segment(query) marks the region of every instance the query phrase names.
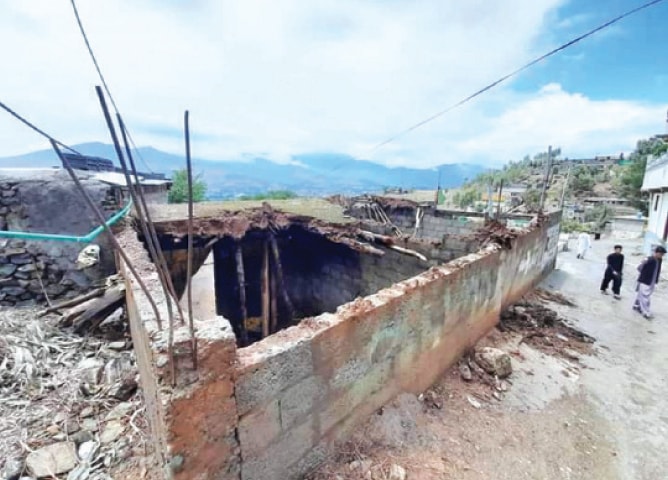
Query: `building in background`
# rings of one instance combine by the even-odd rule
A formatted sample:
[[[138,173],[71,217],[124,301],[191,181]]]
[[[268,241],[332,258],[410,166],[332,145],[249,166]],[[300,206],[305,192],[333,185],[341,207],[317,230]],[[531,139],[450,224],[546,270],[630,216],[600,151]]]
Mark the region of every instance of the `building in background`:
[[[648,158],[642,187],[642,191],[649,193],[649,218],[645,236],[645,243],[644,248],[645,252],[649,252],[655,245],[664,245],[668,239],[668,153],[660,157]]]

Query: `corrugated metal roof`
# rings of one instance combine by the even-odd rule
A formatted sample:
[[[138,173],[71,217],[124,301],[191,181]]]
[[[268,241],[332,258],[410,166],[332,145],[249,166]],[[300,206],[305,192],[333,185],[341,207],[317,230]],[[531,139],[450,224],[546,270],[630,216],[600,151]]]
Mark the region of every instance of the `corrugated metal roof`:
[[[118,186],[122,186],[126,185],[125,175],[115,172],[100,172],[93,175],[92,176],[93,179],[112,185]],[[139,183],[142,185],[165,185],[171,182],[168,180],[144,179],[141,175],[139,178]],[[133,183],[136,183],[133,177],[131,176]]]

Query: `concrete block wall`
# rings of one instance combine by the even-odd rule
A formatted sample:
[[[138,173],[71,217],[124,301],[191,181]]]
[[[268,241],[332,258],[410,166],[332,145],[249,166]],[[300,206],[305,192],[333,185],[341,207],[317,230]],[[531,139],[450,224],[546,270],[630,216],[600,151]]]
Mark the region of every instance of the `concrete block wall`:
[[[93,283],[115,271],[115,262],[112,247],[105,234],[101,234],[94,243],[100,245],[100,264],[83,270],[76,269],[77,255],[87,244],[73,242],[0,239],[0,306],[27,306],[45,302],[47,295],[50,300],[75,296],[90,288]],[[66,173],[48,170],[43,173],[31,175],[27,177],[0,175],[0,229],[10,231],[45,233],[79,236],[87,234],[99,224],[88,210]],[[87,180],[84,173],[82,182],[91,196],[108,217],[118,210],[114,192],[110,187],[101,183]]]
[[[151,306],[134,279],[122,264],[122,270],[126,279],[126,295],[127,309],[143,394],[151,429],[156,461],[153,467],[153,478],[164,478],[170,480],[238,480],[240,476],[240,461],[237,435],[238,417],[234,392],[234,379],[237,359],[236,338],[228,321],[221,316],[195,317],[199,369],[192,368],[191,341],[187,327],[177,325],[174,335],[176,385],[172,385],[167,348],[168,337],[167,328],[159,329]],[[117,236],[120,243],[132,256],[133,265],[142,273],[142,278],[154,295],[164,327],[167,323],[167,311],[155,268],[133,229],[127,228]],[[195,310],[197,314],[212,310],[212,306]]]
[[[440,240],[446,236],[465,237],[470,236],[483,225],[482,218],[478,220],[469,219],[465,220],[456,217],[450,212],[443,212],[432,208],[424,210],[424,216],[418,229],[416,237],[424,239]],[[415,230],[416,210],[408,208],[391,209],[387,213],[392,222],[406,234],[412,234]]]
[[[241,476],[243,480],[297,479],[324,459],[334,442],[342,439],[371,413],[401,392],[421,392],[435,382],[457,358],[495,325],[503,308],[516,301],[552,269],[557,251],[551,247],[553,226],[548,223],[517,238],[511,251],[495,246],[435,268],[364,298],[343,306],[334,314],[324,314],[238,351],[239,361],[236,389],[242,463]]]

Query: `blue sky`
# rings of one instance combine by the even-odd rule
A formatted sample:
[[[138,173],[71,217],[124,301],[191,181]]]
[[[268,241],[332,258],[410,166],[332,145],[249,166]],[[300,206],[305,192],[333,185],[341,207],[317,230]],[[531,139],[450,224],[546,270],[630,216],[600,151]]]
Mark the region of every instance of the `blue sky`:
[[[666,103],[668,109],[668,56],[665,49],[668,44],[668,2],[664,2],[628,18],[571,47],[537,67],[526,72],[515,83],[515,88],[521,91],[531,92],[540,86],[550,82],[557,82],[566,90],[580,92],[593,99],[603,100],[612,98],[648,102]],[[572,0],[556,11],[550,33],[558,43],[563,43],[623,12],[642,3],[628,0],[596,0],[578,1]]]
[[[665,131],[668,83],[667,39],[668,1],[630,18],[535,67],[481,97],[376,151],[373,146],[556,46],[626,10],[641,4],[641,0],[352,0],[199,0],[191,2],[148,0],[77,0],[82,18],[111,88],[137,143],[180,154],[183,110],[190,109],[194,155],[215,160],[250,158],[260,154],[284,163],[295,155],[311,152],[343,153],[389,165],[428,167],[443,163],[468,162],[496,166],[555,145],[571,158],[631,150],[637,139]],[[0,0],[0,55],[4,66],[0,81],[0,98],[55,136],[68,144],[109,140],[93,90],[99,82],[78,32],[68,0]],[[0,157],[45,148],[45,142],[6,116],[0,114]]]

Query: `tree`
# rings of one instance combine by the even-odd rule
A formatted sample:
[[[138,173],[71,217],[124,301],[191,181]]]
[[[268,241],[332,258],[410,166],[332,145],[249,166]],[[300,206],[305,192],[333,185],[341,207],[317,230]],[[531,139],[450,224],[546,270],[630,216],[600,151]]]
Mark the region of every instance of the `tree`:
[[[649,156],[660,156],[668,151],[668,143],[658,138],[638,141],[636,148],[629,156],[629,163],[620,167],[619,175],[617,177],[616,186],[620,194],[632,203],[630,204],[647,215],[647,205],[645,197],[641,191],[647,160]]]
[[[188,201],[188,191],[187,172],[185,168],[174,172],[172,179],[172,185],[168,195],[168,199],[169,203],[184,203]],[[207,187],[206,183],[201,179],[201,175],[197,175],[193,180],[193,202],[200,202],[205,200]]]
[[[578,167],[573,173],[570,183],[570,187],[573,191],[578,192],[590,192],[593,188],[595,184],[595,180],[588,167]]]

